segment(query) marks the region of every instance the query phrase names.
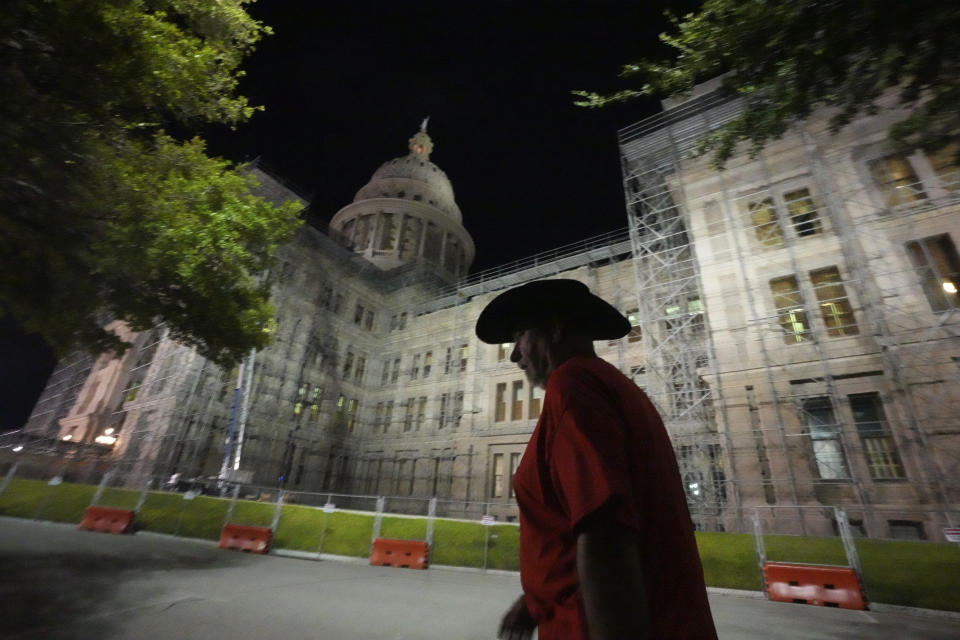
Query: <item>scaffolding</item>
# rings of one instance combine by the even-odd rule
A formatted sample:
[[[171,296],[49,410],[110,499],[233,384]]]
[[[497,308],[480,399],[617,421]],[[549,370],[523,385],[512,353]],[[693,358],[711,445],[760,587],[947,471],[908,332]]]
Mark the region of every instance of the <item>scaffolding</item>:
[[[811,516],[811,505],[846,505],[860,534],[883,537],[908,520],[897,512],[920,506],[930,511],[918,535],[936,537],[930,529],[956,522],[960,428],[955,405],[960,394],[957,302],[949,291],[958,278],[955,255],[931,256],[924,241],[957,230],[960,172],[946,163],[925,182],[896,175],[896,206],[877,201],[865,176],[876,166],[852,155],[862,152],[855,139],[839,141],[811,126],[796,126],[788,136],[754,157],[735,156],[724,171],[713,170],[697,153],[697,140],[737,117],[742,103],[735,97],[711,90],[619,132],[627,213],[646,358],[647,392],[666,419],[697,528],[746,531],[745,507],[795,505],[790,526],[775,527],[788,533],[817,534],[836,526],[828,517]],[[904,251],[904,241],[919,256],[910,267],[889,254]],[[925,291],[935,313],[922,313],[919,290]],[[933,290],[942,283],[949,295],[933,301]]]

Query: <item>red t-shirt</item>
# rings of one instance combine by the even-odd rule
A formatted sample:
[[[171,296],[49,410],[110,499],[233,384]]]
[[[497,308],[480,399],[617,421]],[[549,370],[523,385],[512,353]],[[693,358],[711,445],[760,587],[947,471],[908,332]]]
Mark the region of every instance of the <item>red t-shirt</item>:
[[[691,521],[672,446],[659,415],[645,394],[615,368],[598,357],[575,357],[560,365],[548,378],[541,415],[513,480],[520,513],[521,579],[528,608],[538,623],[539,640],[588,640],[576,564],[576,527],[583,519],[607,504],[618,522],[638,534],[652,638],[687,639],[716,639],[716,634],[710,610]]]

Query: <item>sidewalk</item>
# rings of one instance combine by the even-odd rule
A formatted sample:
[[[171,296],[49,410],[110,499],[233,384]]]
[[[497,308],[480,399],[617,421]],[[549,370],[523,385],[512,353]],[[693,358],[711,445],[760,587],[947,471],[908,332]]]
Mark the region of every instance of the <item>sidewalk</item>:
[[[213,543],[146,534],[119,536],[78,531],[72,526],[0,517],[0,635],[6,638],[188,640],[236,640],[267,638],[341,640],[492,640],[501,615],[520,591],[519,577],[508,574],[431,569],[427,571],[371,567],[366,564],[251,555],[218,550]],[[771,602],[713,592],[709,598],[721,638],[744,640],[774,638],[952,639],[960,636],[960,621],[882,612],[860,612]]]

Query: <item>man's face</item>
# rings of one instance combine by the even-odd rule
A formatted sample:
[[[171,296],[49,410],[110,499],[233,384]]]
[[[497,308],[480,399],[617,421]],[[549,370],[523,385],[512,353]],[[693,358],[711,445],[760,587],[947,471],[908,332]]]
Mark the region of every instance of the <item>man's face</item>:
[[[510,357],[511,361],[516,363],[524,372],[531,385],[545,388],[547,378],[552,370],[549,355],[549,341],[547,333],[541,329],[527,329],[514,333],[514,348]]]

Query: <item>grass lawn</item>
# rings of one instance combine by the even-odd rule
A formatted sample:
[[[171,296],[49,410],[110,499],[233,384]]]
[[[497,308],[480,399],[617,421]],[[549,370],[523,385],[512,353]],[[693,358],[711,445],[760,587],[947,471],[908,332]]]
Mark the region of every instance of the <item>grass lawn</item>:
[[[865,583],[869,601],[960,612],[960,545],[861,539],[856,541]],[[273,541],[276,548],[358,557],[369,555],[374,521],[374,514],[340,511],[328,514],[317,508],[284,504]],[[487,568],[517,570],[519,566],[519,527],[507,524],[486,527],[477,522],[435,519],[431,562],[435,564],[483,568],[485,543]],[[141,529],[189,537],[217,540],[226,520],[230,499],[202,495],[187,501],[182,493],[148,492],[136,520]],[[16,517],[79,523],[95,492],[96,486],[68,483],[51,486],[47,482],[14,478],[0,498],[0,515]],[[759,591],[762,585],[752,535],[701,532],[696,535],[707,584],[711,586]],[[846,559],[840,539],[771,535],[763,537],[768,560],[845,565]],[[426,539],[427,519],[383,516],[380,537],[422,540]],[[233,523],[268,526],[273,522],[275,503],[237,500],[230,518]],[[98,503],[102,505],[134,509],[142,493],[134,489],[106,488]]]

